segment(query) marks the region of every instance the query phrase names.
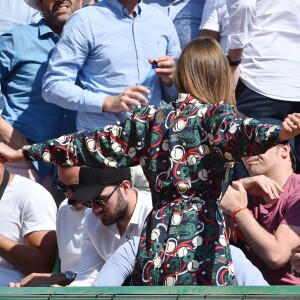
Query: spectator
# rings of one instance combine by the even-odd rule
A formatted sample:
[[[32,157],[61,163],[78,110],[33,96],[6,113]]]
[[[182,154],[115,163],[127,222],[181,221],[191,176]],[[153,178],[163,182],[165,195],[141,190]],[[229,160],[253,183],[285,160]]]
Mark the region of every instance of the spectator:
[[[0,1],[0,35],[9,30],[15,27],[28,24],[37,23],[41,18],[39,11],[32,8],[27,5],[22,1],[18,0],[11,0],[9,1]]]
[[[39,0],[26,0],[25,2],[32,7],[40,11],[43,15],[42,20],[35,24],[17,27],[7,32],[0,37],[0,80],[3,92],[5,103],[2,115],[4,120],[0,119],[0,136],[1,140],[16,149],[29,142],[45,141],[63,133],[73,132],[76,129],[75,122],[76,115],[74,111],[69,111],[53,104],[46,103],[41,95],[42,78],[46,70],[50,54],[58,40],[63,27],[66,21],[73,12],[81,7],[82,0],[70,0],[67,5],[63,2],[58,0],[54,1],[50,0],[43,1]],[[63,195],[58,195],[53,188],[53,176],[52,172],[53,168],[43,164],[39,164],[34,166],[30,163],[11,166],[7,164],[7,169],[12,172],[32,179],[40,183],[50,191],[58,202],[60,201]]]
[[[179,37],[181,48],[183,49],[193,38],[198,37],[199,33],[199,29],[201,22],[205,0],[144,0],[143,2],[151,5],[158,8],[171,18],[174,24]]]
[[[1,221],[0,234],[0,287],[6,287],[10,281],[18,282],[25,276],[33,272],[51,272],[55,261],[57,249],[55,229],[56,208],[55,203],[51,195],[40,185],[26,178],[16,175],[8,173],[2,164],[0,164],[0,176],[2,197],[0,203],[0,217]]]
[[[298,79],[300,75],[300,59],[299,55],[300,45],[299,41],[300,37],[300,26],[299,22],[300,2],[296,0],[288,1],[277,1],[275,6],[272,0],[261,1],[253,0],[226,0],[229,2],[230,20],[231,25],[230,32],[235,37],[239,37],[244,36],[245,44],[240,44],[230,45],[229,58],[236,63],[241,62],[239,67],[240,71],[240,80],[236,88],[237,107],[240,112],[254,118],[269,118],[282,121],[289,112],[300,111],[300,104],[299,100],[300,86]],[[236,26],[242,19],[246,21],[250,19],[254,19],[254,25],[241,28]],[[300,153],[300,141],[299,137],[295,137],[295,151],[298,157]],[[287,45],[289,50],[288,52],[283,45]],[[300,171],[298,165],[296,172]],[[231,22],[233,18],[237,22]],[[247,40],[250,35],[251,39]]]
[[[19,0],[11,0],[9,1],[0,1],[0,35],[16,26],[24,25],[33,23],[37,23],[41,17],[38,11],[33,9],[28,6],[23,2]],[[0,87],[0,108],[2,112],[2,108],[3,110],[4,100],[1,91],[1,85]]]
[[[295,278],[291,273],[291,266],[289,261],[291,250],[300,243],[300,193],[299,189],[300,181],[300,175],[293,174],[293,168],[295,168],[296,160],[293,152],[289,144],[280,144],[270,149],[264,154],[249,157],[245,161],[245,165],[251,177],[243,179],[238,183],[234,182],[228,189],[221,202],[221,206],[225,213],[233,217],[247,244],[247,256],[251,261],[262,273],[267,281],[272,285],[300,285],[300,279]],[[245,190],[245,188],[248,192],[248,196]]]
[[[71,285],[74,286],[90,286],[98,273],[107,260],[120,245],[136,236],[140,236],[145,219],[151,210],[151,195],[139,192],[137,189],[131,187],[131,176],[129,168],[123,169],[103,169],[81,168],[79,175],[80,188],[76,191],[70,199],[69,203],[76,201],[93,208],[86,211],[84,225],[80,260],[78,273],[76,279]]]
[[[121,0],[104,0],[77,12],[71,17],[66,26],[58,44],[51,57],[48,69],[43,81],[43,97],[47,102],[56,104],[68,109],[77,110],[77,130],[84,130],[106,125],[125,119],[124,111],[132,111],[131,105],[136,105],[147,100],[141,93],[148,93],[148,89],[140,85],[151,67],[154,57],[158,66],[155,70],[157,76],[152,76],[155,80],[150,103],[158,104],[162,99],[168,101],[176,98],[176,90],[171,86],[174,63],[172,57],[177,57],[181,51],[175,28],[170,20],[160,22],[166,16],[159,11],[139,1]]]
[[[235,284],[234,274],[230,273],[231,258],[222,212],[219,206],[219,201],[227,187],[234,163],[242,157],[262,153],[279,142],[300,133],[300,115],[296,113],[289,115],[280,126],[263,124],[256,120],[242,117],[235,112],[231,75],[228,64],[221,47],[213,38],[196,38],[184,49],[177,62],[174,78],[175,86],[181,93],[177,101],[171,104],[162,104],[156,107],[143,106],[136,109],[132,117],[113,125],[68,135],[43,143],[24,147],[18,150],[14,150],[0,143],[0,161],[41,160],[62,165],[86,165],[94,167],[116,166],[121,168],[141,164],[149,182],[152,194],[153,209],[146,220],[142,233],[133,278],[133,285],[228,285]],[[228,98],[228,103],[218,101]]]
[[[101,269],[92,285],[94,286],[120,286],[132,273],[138,248],[139,241],[139,237],[135,237],[134,239],[127,242],[118,248]],[[230,244],[230,247],[235,268],[230,271],[235,273],[238,285],[243,286],[267,286],[268,284],[264,279],[261,273],[246,257],[240,249]]]
[[[68,199],[65,199],[61,204],[58,210],[56,224],[57,241],[60,261],[60,272],[56,273],[33,273],[25,277],[19,282],[10,282],[9,287],[31,287],[53,285],[67,286],[75,279],[78,270],[81,248],[85,208],[80,202],[75,202],[71,205],[68,204]],[[59,166],[58,171],[59,179],[57,186],[66,194],[67,198],[70,198],[80,185],[79,178],[79,173],[80,167],[63,168]]]
[[[200,36],[208,36],[214,38],[219,41],[226,55],[228,51],[227,43],[228,33],[228,12],[227,7],[226,0],[206,0],[204,6],[203,12],[200,29]]]

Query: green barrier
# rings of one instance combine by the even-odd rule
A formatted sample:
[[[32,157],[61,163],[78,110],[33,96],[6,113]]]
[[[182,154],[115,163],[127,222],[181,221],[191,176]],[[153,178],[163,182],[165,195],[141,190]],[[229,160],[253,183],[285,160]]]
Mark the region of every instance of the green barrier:
[[[285,300],[300,299],[300,286],[294,286],[246,287],[205,287],[199,286],[195,287],[191,286],[183,287],[46,287],[24,288],[0,288],[0,300],[17,299],[53,300],[84,299],[129,300],[145,300],[149,299],[166,300],[211,299],[209,300],[220,299],[270,299]]]

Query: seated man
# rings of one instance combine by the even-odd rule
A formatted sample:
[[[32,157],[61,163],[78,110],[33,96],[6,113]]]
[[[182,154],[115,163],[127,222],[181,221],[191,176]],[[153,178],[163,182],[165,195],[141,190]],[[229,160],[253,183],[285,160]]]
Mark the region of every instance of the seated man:
[[[52,197],[48,191],[40,185],[28,179],[18,175],[8,173],[2,164],[0,164],[0,183],[1,181],[0,191],[0,218],[1,222],[0,231],[0,287],[6,287],[10,281],[18,282],[25,276],[33,272],[51,272],[54,265],[57,252],[56,233],[55,234],[56,205]]]
[[[57,240],[60,262],[60,272],[56,273],[33,273],[25,277],[19,282],[10,282],[9,287],[32,287],[52,285],[56,285],[65,286],[70,284],[75,279],[78,268],[81,250],[82,235],[83,231],[84,216],[86,207],[79,202],[75,202],[71,205],[68,204],[68,198],[70,198],[79,186],[79,177],[80,167],[63,168],[59,166],[58,171],[59,180],[56,185],[58,189],[65,193],[67,198],[63,201],[59,207],[57,215],[56,224]]]
[[[272,285],[300,285],[300,278],[296,278],[291,272],[290,258],[291,250],[300,243],[300,175],[294,174],[293,171],[296,165],[296,159],[289,143],[285,144],[280,144],[270,149],[264,154],[251,157],[245,160],[245,165],[251,177],[245,178],[237,182],[233,182],[232,187],[229,187],[220,204],[224,212],[233,218],[246,243],[247,255],[254,265],[256,265],[262,273],[267,281]]]
[[[91,209],[86,210],[80,260],[78,273],[76,279],[71,285],[74,286],[90,286],[100,270],[105,263],[118,247],[127,241],[140,236],[143,224],[152,207],[152,201],[150,193],[142,193],[131,186],[131,174],[129,168],[115,169],[101,169],[81,168],[80,173],[80,187],[68,201],[72,204],[75,200],[85,205],[91,207]]]
[[[95,286],[121,286],[124,282],[132,273],[138,248],[139,241],[139,237],[134,237],[133,239],[128,241],[118,248],[101,269],[92,285]],[[234,270],[238,285],[241,286],[268,286],[268,284],[263,277],[260,271],[248,260],[240,249],[234,246],[230,245],[230,248],[234,264]]]

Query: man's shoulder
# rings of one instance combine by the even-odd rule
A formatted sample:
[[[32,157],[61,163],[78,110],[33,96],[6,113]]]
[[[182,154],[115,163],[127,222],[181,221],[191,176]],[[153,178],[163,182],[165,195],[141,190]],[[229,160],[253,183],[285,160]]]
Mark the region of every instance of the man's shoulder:
[[[31,200],[29,201],[40,201],[46,204],[48,200],[49,201],[54,202],[53,198],[51,195],[42,185],[27,178],[16,174],[10,186],[13,189],[20,195],[20,198],[29,199]]]

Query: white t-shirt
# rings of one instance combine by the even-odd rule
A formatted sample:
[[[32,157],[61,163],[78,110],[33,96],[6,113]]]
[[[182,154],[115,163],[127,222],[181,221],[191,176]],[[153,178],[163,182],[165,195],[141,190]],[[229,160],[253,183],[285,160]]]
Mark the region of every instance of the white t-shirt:
[[[215,31],[220,34],[220,43],[226,54],[228,51],[227,45],[228,27],[228,12],[226,2],[226,0],[206,0],[204,7],[200,29],[201,30],[205,29]]]
[[[83,227],[85,214],[85,210],[77,211],[72,206],[68,204],[68,199],[65,199],[61,204],[57,213],[56,228],[57,240],[60,259],[61,263],[60,267],[62,272],[69,271],[78,272],[78,268],[81,251],[81,247],[83,231]]]
[[[55,224],[57,208],[55,203],[50,193],[39,184],[16,174],[14,178],[6,188],[4,193],[0,201],[0,218],[1,222],[0,231],[0,235],[1,235],[17,243],[24,244],[24,237],[28,234],[35,231],[50,230],[55,230],[56,228]],[[0,287],[7,287],[8,282],[19,282],[25,275],[24,273],[20,272],[13,266],[0,257]]]
[[[256,23],[253,28],[251,41],[245,47],[243,52],[242,63],[240,64],[241,76],[242,81],[247,87],[256,92],[263,95],[274,99],[290,101],[299,101],[300,89],[300,41],[300,0],[281,1],[277,0],[257,0],[256,11]]]
[[[91,209],[86,210],[84,226],[80,261],[78,273],[76,279],[71,284],[71,286],[91,286],[98,273],[104,264],[108,259],[116,250],[122,244],[136,236],[140,237],[145,220],[152,208],[152,199],[150,194],[146,193],[142,193],[135,189],[138,193],[137,202],[135,209],[125,232],[121,238],[116,223],[109,226],[104,226],[99,218],[94,215]]]

